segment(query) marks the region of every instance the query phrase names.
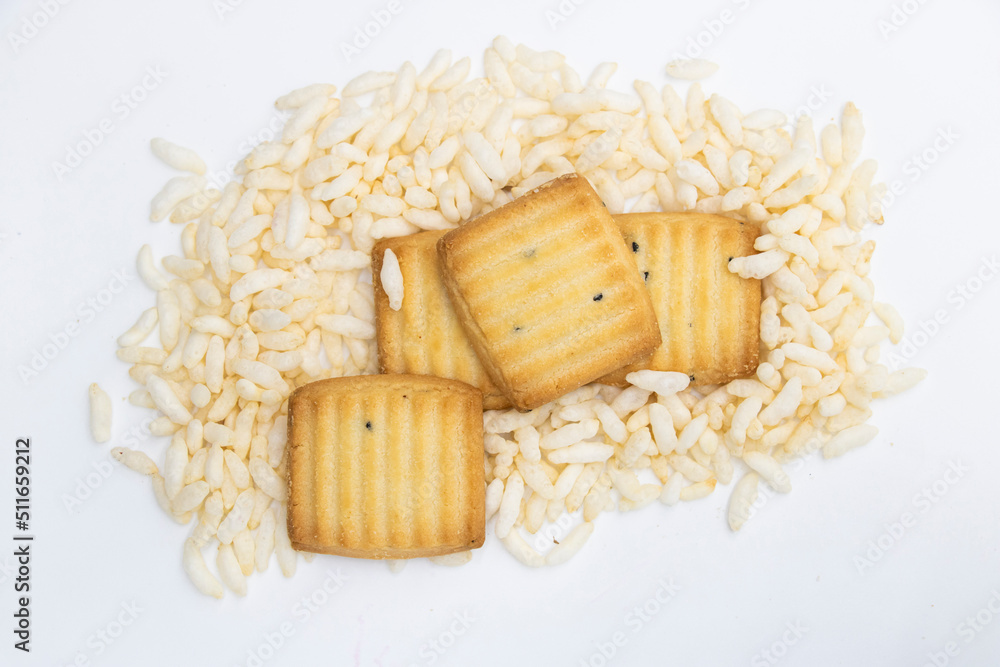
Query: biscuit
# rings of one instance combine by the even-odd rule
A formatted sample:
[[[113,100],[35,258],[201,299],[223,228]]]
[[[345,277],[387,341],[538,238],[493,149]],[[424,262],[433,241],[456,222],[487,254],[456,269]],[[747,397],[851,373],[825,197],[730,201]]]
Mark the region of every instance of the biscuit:
[[[528,410],[539,406],[645,356],[659,345],[660,339],[652,304],[618,228],[586,178],[573,174],[561,177],[444,235],[438,243],[446,286],[458,316],[489,376],[517,409]]]
[[[481,391],[462,382],[428,376],[402,375],[367,375],[320,380],[300,387],[290,396],[288,422],[288,532],[293,547],[299,550],[373,559],[425,557],[452,553],[482,546],[485,535],[485,509]]]
[[[377,241],[372,254],[376,331],[380,372],[431,375],[463,381],[482,390],[484,410],[508,408],[511,404],[489,378],[462,327],[449,298],[442,277],[436,243],[446,231],[429,231],[407,236]],[[399,261],[404,285],[404,297],[399,311],[390,308],[388,296],[382,288],[380,278],[385,249],[391,249]]]
[[[687,373],[695,384],[723,383],[755,373],[759,360],[759,330],[761,290],[760,280],[745,279],[729,271],[727,265],[729,258],[754,254],[754,243],[761,231],[756,223],[742,222],[721,216],[697,213],[634,213],[614,216],[630,249],[652,299],[663,341],[647,362],[635,364],[603,378],[602,382],[621,385],[628,372],[644,368]]]

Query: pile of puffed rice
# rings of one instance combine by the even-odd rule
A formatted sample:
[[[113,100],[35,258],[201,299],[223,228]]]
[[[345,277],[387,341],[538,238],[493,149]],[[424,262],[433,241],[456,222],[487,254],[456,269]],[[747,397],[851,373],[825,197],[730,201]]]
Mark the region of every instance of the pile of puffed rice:
[[[193,173],[172,178],[152,202],[151,219],[181,224],[181,255],[164,257],[158,267],[147,245],[140,250],[137,269],[157,300],[119,340],[118,357],[141,386],[128,397],[133,404],[160,411],[150,430],[171,438],[159,466],[143,452],[117,447],[111,453],[126,466],[151,476],[157,503],[178,522],[194,526],[183,547],[183,566],[200,592],[221,598],[224,586],[243,596],[248,574],[267,568],[273,552],[285,576],[294,573],[297,557],[284,530],[286,399],[295,387],[325,377],[377,372],[370,252],[376,239],[456,226],[562,174],[576,171],[587,177],[612,212],[693,210],[766,223],[754,257],[733,259],[731,270],[763,280],[762,361],[755,377],[718,385],[690,387],[687,375],[646,371],[631,374],[626,390],[590,384],[532,412],[496,411],[484,414],[487,518],[495,516],[494,533],[517,559],[530,566],[561,564],[582,547],[601,512],[703,499],[739,474],[727,516],[734,531],[748,518],[761,479],[779,493],[791,490],[783,463],[817,450],[834,457],[874,439],[870,403],[915,385],[926,373],[912,369],[893,372],[879,362],[881,342],[901,340],[902,320],[891,306],[875,302],[869,271],[874,241],[861,242],[859,232],[868,222],[881,222],[882,185],[872,185],[876,162],[859,160],[864,129],[854,104],[817,136],[810,116],[800,116],[789,126],[785,114],[767,108],[743,115],[734,103],[690,83],[684,99],[671,87],[635,80],[635,93],[607,89],[616,65],[601,63],[584,82],[556,51],[538,52],[499,36],[484,53],[484,77],[469,79],[471,61],[440,50],[420,72],[408,61],[395,72],[367,72],[348,82],[337,98],[334,85],[312,84],[277,99],[275,107],[291,112],[279,140],[260,144],[236,167],[237,178],[220,189],[207,184],[205,163],[193,152],[158,138],[152,141],[153,152],[170,166]],[[91,391],[95,438],[110,438],[110,402],[97,386]],[[713,71],[710,65],[674,62],[667,70],[676,75]],[[468,552],[435,560],[455,565],[472,559]],[[214,552],[217,575],[205,564],[204,550]],[[160,346],[143,345],[158,328]]]

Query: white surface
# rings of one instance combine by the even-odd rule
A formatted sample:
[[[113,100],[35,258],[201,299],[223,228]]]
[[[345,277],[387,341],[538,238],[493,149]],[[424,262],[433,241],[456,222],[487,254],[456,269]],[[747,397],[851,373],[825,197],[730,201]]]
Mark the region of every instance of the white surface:
[[[990,603],[1000,611],[1000,508],[996,414],[998,279],[960,308],[953,291],[1000,249],[996,216],[1000,50],[995,35],[1000,6],[988,0],[898,4],[916,12],[885,39],[877,22],[893,17],[892,2],[847,2],[583,3],[553,31],[545,16],[560,3],[402,2],[403,10],[351,64],[338,47],[387,3],[244,2],[220,19],[210,0],[146,3],[103,0],[67,4],[15,55],[9,38],[44,2],[4,2],[0,10],[0,144],[0,338],[4,361],[0,383],[0,500],[12,502],[14,439],[27,434],[33,441],[33,653],[22,655],[5,629],[0,664],[69,665],[81,655],[95,665],[243,665],[286,621],[293,632],[263,665],[462,665],[601,665],[600,648],[620,632],[624,640],[609,665],[773,665],[760,652],[783,639],[796,639],[779,660],[784,665],[923,665],[937,652],[938,664],[987,665],[1000,653],[1000,615],[976,633],[959,626]],[[70,512],[63,501],[144,415],[123,401],[133,386],[114,354],[114,340],[154,298],[136,277],[93,317],[86,308],[120,269],[133,276],[136,250],[148,241],[158,256],[179,250],[179,227],[148,222],[149,199],[172,174],[149,153],[149,138],[161,135],[198,150],[215,171],[243,155],[253,134],[268,125],[276,96],[314,80],[342,84],[364,69],[394,69],[406,58],[421,66],[441,45],[477,60],[495,34],[564,52],[584,76],[601,59],[621,63],[611,87],[627,90],[636,76],[664,83],[664,65],[727,9],[733,19],[705,50],[722,68],[704,86],[732,98],[745,112],[764,105],[792,112],[814,100],[817,130],[852,99],[866,115],[865,155],[880,160],[880,180],[900,180],[906,192],[886,212],[887,225],[874,231],[876,298],[897,304],[912,335],[941,308],[949,319],[918,351],[912,363],[930,369],[930,379],[907,395],[877,404],[873,421],[882,431],[872,444],[829,463],[815,457],[793,475],[793,494],[771,500],[737,535],[723,521],[730,487],[691,505],[601,516],[586,550],[564,567],[536,572],[520,566],[493,540],[458,570],[414,562],[395,576],[382,564],[320,556],[287,581],[273,562],[266,576],[251,579],[249,597],[219,602],[197,595],[180,568],[185,532],[157,510],[147,480],[119,467]],[[112,443],[95,446],[87,429],[87,386],[95,380],[108,390],[116,407]],[[57,181],[51,164],[106,117],[115,128],[72,173]],[[24,384],[15,371],[60,330],[79,320],[80,330],[38,376]],[[855,562],[906,511],[917,519],[871,568],[860,574]],[[158,66],[167,77],[123,119],[114,102]],[[326,604],[305,616],[297,605],[337,569],[349,577]],[[914,496],[944,477],[953,460],[968,469],[926,512]],[[914,172],[911,160],[950,128],[958,137],[928,170]],[[98,635],[131,602],[142,608],[134,622],[99,652]],[[654,599],[663,578],[680,587],[676,595],[645,621],[632,611]],[[13,518],[7,508],[0,529],[0,563],[9,568]],[[0,615],[10,623],[14,597],[10,576],[0,572]],[[140,446],[160,461],[165,443],[153,438]],[[785,628],[796,623],[807,629],[799,640]],[[440,656],[429,645],[451,640]],[[955,641],[957,657],[939,653]],[[473,618],[466,630],[455,614]]]

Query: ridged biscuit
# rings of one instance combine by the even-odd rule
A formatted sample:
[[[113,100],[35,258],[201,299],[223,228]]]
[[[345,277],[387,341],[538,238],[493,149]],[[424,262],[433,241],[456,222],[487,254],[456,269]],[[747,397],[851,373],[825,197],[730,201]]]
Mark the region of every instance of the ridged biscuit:
[[[754,373],[759,362],[759,330],[761,290],[760,280],[745,279],[729,271],[727,266],[729,258],[751,255],[760,230],[756,223],[737,221],[727,217],[698,213],[634,213],[614,216],[630,249],[652,299],[663,341],[648,361],[625,368],[602,379],[606,383],[623,384],[626,373],[643,368],[687,373],[695,384],[722,383]]]
[[[321,380],[300,387],[290,396],[288,422],[289,473],[288,529],[293,548],[305,551],[375,559],[421,557],[448,554],[482,546],[485,535],[485,514],[481,391],[461,382],[428,376],[402,375],[367,375]]]
[[[408,373],[435,376],[463,381],[482,390],[484,410],[510,407],[510,403],[489,378],[459,321],[444,284],[436,244],[446,231],[428,231],[413,235],[381,240],[376,243],[372,254],[376,331],[380,369],[381,373]],[[398,259],[403,278],[404,294],[401,309],[397,311],[389,308],[389,299],[381,285],[380,276],[385,249],[391,249]]]
[[[645,356],[659,345],[660,339],[649,294],[643,287],[622,236],[597,194],[583,177],[572,174],[557,179],[444,235],[438,243],[446,286],[460,320],[491,379],[519,410],[528,410],[539,406]]]

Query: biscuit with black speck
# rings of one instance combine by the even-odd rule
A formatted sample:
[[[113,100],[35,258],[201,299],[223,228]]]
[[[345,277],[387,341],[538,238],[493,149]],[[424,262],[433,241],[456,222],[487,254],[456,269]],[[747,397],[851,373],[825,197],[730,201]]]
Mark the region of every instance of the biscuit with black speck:
[[[743,278],[727,269],[730,258],[755,254],[754,243],[761,231],[757,223],[739,221],[723,216],[698,213],[634,213],[614,216],[631,251],[638,270],[650,294],[659,325],[662,342],[649,360],[625,368],[602,379],[607,384],[624,385],[626,373],[642,369],[682,372],[691,376],[693,384],[717,384],[752,375],[759,364],[759,334],[761,287],[760,280]]]
[[[317,381],[298,388],[289,399],[288,432],[288,498],[287,527],[292,545],[297,550],[373,559],[398,559],[442,555],[480,547],[485,539],[485,486],[482,405],[482,392],[462,382],[428,376],[395,374],[354,376]]]
[[[376,334],[380,372],[385,373],[405,373],[435,376],[463,381],[482,390],[484,410],[510,408],[510,402],[490,379],[466,334],[450,301],[441,273],[440,260],[436,249],[437,242],[447,231],[426,231],[413,235],[377,241],[372,252]],[[391,249],[398,259],[404,286],[404,295],[400,311],[390,309],[388,296],[382,288],[380,277],[384,252]]]
[[[530,410],[650,354],[661,342],[650,297],[635,269],[633,258],[610,214],[585,178],[572,174],[560,177],[444,235],[438,243],[446,286],[455,309],[489,376],[518,410]]]

